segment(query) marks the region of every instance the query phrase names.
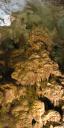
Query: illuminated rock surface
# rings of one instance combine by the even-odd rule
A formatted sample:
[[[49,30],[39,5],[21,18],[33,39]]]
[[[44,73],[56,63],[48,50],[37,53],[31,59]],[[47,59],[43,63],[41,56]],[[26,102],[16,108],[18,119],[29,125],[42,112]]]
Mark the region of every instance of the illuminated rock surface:
[[[13,9],[15,13],[13,13],[13,18],[14,16],[15,20],[10,27],[1,27],[0,30],[0,127],[3,128],[64,128],[64,39],[63,24],[64,10],[62,6],[53,4],[53,6],[48,5],[44,3],[40,9],[41,5],[37,0],[36,9],[35,11],[34,2],[33,5],[29,4],[31,6],[27,6],[24,11],[20,12],[15,12],[18,7],[18,6],[14,6],[16,1],[12,1],[13,4],[6,3],[10,5],[7,8],[11,7],[9,11],[9,12]],[[2,5],[1,8],[5,10],[5,6]],[[18,1],[21,2],[21,0],[17,0],[17,5],[18,5]],[[23,4],[22,8],[23,6],[24,8],[24,2]],[[53,11],[53,15],[51,15],[52,13]],[[2,4],[1,1],[0,4]],[[20,5],[19,9],[21,5],[20,3]],[[8,14],[8,12],[5,13]]]

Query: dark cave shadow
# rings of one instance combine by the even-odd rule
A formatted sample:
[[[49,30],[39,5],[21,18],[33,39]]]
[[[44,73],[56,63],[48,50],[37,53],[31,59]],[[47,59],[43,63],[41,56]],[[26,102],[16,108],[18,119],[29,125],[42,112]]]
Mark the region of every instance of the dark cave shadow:
[[[63,116],[63,110],[61,109],[61,105],[57,106],[54,106],[54,105],[47,97],[43,96],[44,97],[40,96],[39,95],[38,100],[41,100],[39,101],[44,102],[45,106],[45,111],[52,110],[54,110],[60,113],[61,117]]]
[[[6,67],[6,71],[1,73],[2,77],[1,79],[0,77],[0,83],[3,87],[4,84],[10,84],[11,83],[17,86],[20,85],[17,81],[18,80],[16,80],[11,77],[12,73],[16,70],[15,69],[10,67]]]

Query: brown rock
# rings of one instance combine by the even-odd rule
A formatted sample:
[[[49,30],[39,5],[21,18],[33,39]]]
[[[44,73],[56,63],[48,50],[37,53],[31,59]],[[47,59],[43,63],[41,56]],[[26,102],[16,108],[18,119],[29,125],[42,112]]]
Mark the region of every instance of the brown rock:
[[[33,118],[34,120],[35,118],[36,123],[34,127],[34,128],[38,128],[36,127],[41,128],[42,126],[42,120],[41,116],[45,113],[45,107],[44,103],[36,100],[37,101],[34,101],[31,112],[33,114],[31,114]]]
[[[33,53],[33,57],[31,54],[31,58],[27,59],[29,60],[23,61],[21,62],[16,64],[15,67],[15,72],[13,72],[12,77],[13,78],[17,80],[17,81],[23,85],[30,85],[28,84],[32,85],[36,83],[37,84],[42,81],[47,80],[47,82],[51,74],[55,76],[57,76],[57,74],[61,75],[61,74],[58,69],[58,65],[52,61],[51,60],[48,55],[48,54],[47,52],[45,56],[45,54],[46,50],[45,52],[41,53],[40,57],[37,53],[37,56],[36,54],[34,55]],[[21,71],[20,69],[21,67]]]
[[[17,98],[17,88],[12,84],[6,84],[4,86],[3,84],[4,94],[3,104],[13,103],[12,102],[13,100]]]
[[[47,122],[59,122],[61,118],[60,114],[57,112],[53,110],[50,110],[46,115],[42,116],[42,121],[44,126]]]
[[[54,84],[50,84],[50,87],[49,85],[44,88],[42,85],[42,90],[41,90],[37,92],[40,97],[41,94],[41,97],[45,96],[46,97],[55,105],[53,106],[58,106],[59,105],[61,100],[63,100],[64,102],[63,94],[64,96],[64,89],[62,89],[62,87],[57,84],[53,85]]]
[[[28,41],[32,48],[32,49],[37,50],[38,50],[42,47],[41,46],[45,49],[46,48],[48,48],[48,51],[51,47],[52,43],[53,43],[51,38],[47,29],[43,30],[45,29],[38,27],[33,27],[33,28],[29,35],[29,40]]]

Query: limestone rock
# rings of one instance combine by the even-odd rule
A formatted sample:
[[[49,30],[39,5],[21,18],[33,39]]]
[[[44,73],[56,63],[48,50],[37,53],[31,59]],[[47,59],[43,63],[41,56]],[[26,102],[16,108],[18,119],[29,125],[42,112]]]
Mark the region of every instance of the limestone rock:
[[[12,115],[17,116],[22,115],[20,114],[28,112],[29,108],[29,106],[27,100],[24,101],[20,104],[16,106],[13,108],[12,109],[12,113],[11,111]],[[21,119],[21,116],[20,117]]]
[[[2,87],[4,91],[4,94],[3,105],[5,104],[12,103],[13,100],[17,98],[17,91],[16,87],[12,84],[4,84],[6,85],[2,85],[4,86]]]
[[[27,113],[27,116],[25,112],[24,114],[23,112],[22,117],[18,122],[17,121],[16,128],[26,128],[24,127],[28,128],[28,127],[32,128],[32,118],[29,114],[29,117]]]
[[[55,126],[51,125],[50,128],[64,128],[64,124],[62,125]]]
[[[53,128],[64,128],[64,124],[63,126],[56,126]]]
[[[61,74],[59,70],[58,69],[58,65],[52,61],[51,60],[49,57],[48,52],[47,54],[45,50],[44,52],[42,52],[41,51],[40,56],[38,54],[36,55],[35,53],[34,58],[31,54],[31,59],[29,58],[28,60],[24,61],[21,62],[16,64],[15,66],[15,70],[12,74],[12,78],[16,79],[17,81],[23,85],[30,85],[28,84],[33,85],[36,83],[36,84],[40,82],[42,81],[40,80],[45,81],[43,80],[48,80],[51,74],[55,76],[61,76]],[[37,55],[38,56],[40,57],[38,58],[36,58]],[[21,67],[21,71],[20,69]]]
[[[62,89],[62,87],[57,84],[56,85],[56,86],[52,84],[49,85],[51,86],[47,86],[44,88],[43,86],[42,88],[39,92],[39,89],[37,93],[39,94],[37,95],[43,97],[44,96],[48,98],[54,105],[54,106],[58,106],[59,105],[61,100],[63,100],[64,102],[63,94],[64,96],[64,89]]]
[[[59,122],[61,118],[60,114],[57,112],[53,110],[50,110],[46,115],[42,116],[42,121],[44,126],[47,122]]]
[[[53,42],[47,30],[47,29],[40,28],[38,27],[34,27],[30,33],[29,36],[29,40],[28,41],[32,48],[38,50],[42,47],[41,46],[45,48],[47,47],[49,51],[49,49],[50,49]]]
[[[42,127],[42,120],[41,116],[45,113],[45,106],[43,102],[38,101],[34,101],[31,112],[33,114],[31,114],[33,118],[36,122],[36,125],[35,123],[34,128],[36,128],[39,127],[37,128]]]

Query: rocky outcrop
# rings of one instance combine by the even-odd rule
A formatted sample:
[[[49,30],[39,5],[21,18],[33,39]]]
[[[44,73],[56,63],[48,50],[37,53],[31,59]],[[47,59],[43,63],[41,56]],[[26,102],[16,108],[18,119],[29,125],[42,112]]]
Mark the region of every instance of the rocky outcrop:
[[[61,76],[61,74],[59,70],[58,71],[58,66],[55,62],[51,61],[51,60],[48,55],[48,52],[47,54],[45,50],[44,52],[40,53],[40,55],[36,53],[31,55],[29,59],[24,62],[18,63],[16,64],[18,65],[15,65],[16,70],[15,71],[14,73],[13,71],[12,78],[13,78],[17,80],[19,80],[17,81],[23,85],[30,85],[28,84],[32,85],[36,83],[38,84],[40,82],[45,80],[49,81],[48,80],[50,76],[50,75]],[[21,71],[20,72],[19,67],[21,67]]]
[[[47,115],[42,116],[43,125],[44,125],[48,122],[59,122],[61,118],[60,114],[57,112],[52,110],[48,112]]]
[[[49,55],[50,51],[50,49],[47,50],[45,46],[49,45],[46,43],[47,44],[43,43],[46,42],[45,38],[42,37],[44,36],[38,37],[37,38],[36,33],[34,33],[34,37],[33,39],[33,34],[31,38],[30,36],[32,42],[28,41],[30,45],[26,51],[25,54],[26,58],[28,55],[28,58],[16,63],[14,63],[14,67],[15,71],[12,73],[11,77],[16,80],[16,83],[18,90],[17,100],[22,98],[22,102],[19,100],[19,105],[13,107],[10,112],[11,112],[12,115],[16,117],[19,117],[19,120],[16,125],[17,128],[23,128],[28,126],[31,128],[39,128],[43,127],[43,128],[47,126],[52,127],[63,127],[64,113],[63,115],[64,93],[64,87],[63,83],[64,79],[64,76],[59,69],[59,67],[57,63],[52,60],[51,59]],[[49,125],[51,122],[51,126]],[[54,123],[55,125],[55,126],[53,125]],[[38,48],[35,47],[37,46]],[[25,103],[24,101],[25,99]]]
[[[55,61],[50,58],[50,50],[52,49],[49,49],[53,43],[47,35],[45,31],[45,34],[44,32],[40,33],[39,30],[40,29],[35,29],[35,33],[33,30],[33,32],[29,34],[29,40],[28,38],[27,48],[24,47],[23,44],[21,44],[22,48],[21,50],[21,47],[17,47],[17,49],[13,48],[7,47],[3,48],[6,49],[6,52],[10,51],[10,54],[7,54],[7,61],[6,62],[4,58],[2,59],[1,60],[1,67],[5,69],[5,73],[3,72],[1,72],[1,76],[4,78],[2,79],[1,77],[0,89],[0,109],[1,107],[0,114],[1,122],[4,128],[4,126],[6,126],[10,127],[10,123],[11,125],[12,127],[10,128],[46,128],[44,127],[54,128],[59,127],[57,128],[62,128],[64,124],[63,125],[64,117],[64,74],[59,70],[59,66],[58,65]],[[2,54],[4,57],[4,51],[3,49],[3,53],[0,54],[0,58]],[[50,45],[49,46],[49,41],[52,44]],[[22,40],[20,40],[20,43],[22,43]],[[5,119],[3,119],[3,116],[5,116]],[[11,67],[13,70],[10,71]],[[11,44],[13,45],[11,46],[17,46],[15,45]],[[12,124],[16,123],[13,126]],[[10,61],[10,65],[9,63]],[[8,121],[9,119],[9,123]]]

